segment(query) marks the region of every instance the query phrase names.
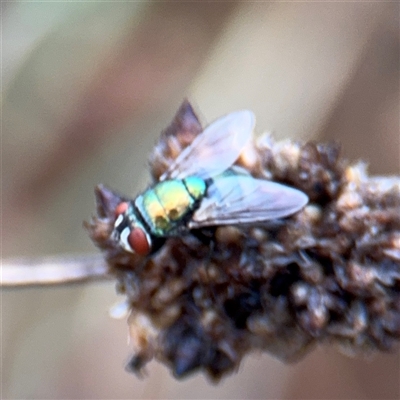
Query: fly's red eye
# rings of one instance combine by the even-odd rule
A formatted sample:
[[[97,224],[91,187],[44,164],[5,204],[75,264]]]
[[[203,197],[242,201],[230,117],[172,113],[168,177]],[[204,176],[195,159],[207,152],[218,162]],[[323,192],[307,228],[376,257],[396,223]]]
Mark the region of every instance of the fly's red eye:
[[[150,253],[150,245],[146,235],[144,231],[140,228],[135,228],[133,229],[132,229],[128,236],[127,240],[132,249],[138,254],[144,256]]]
[[[116,207],[114,212],[116,217],[117,217],[121,214],[122,214],[126,212],[129,206],[128,202],[122,202]]]

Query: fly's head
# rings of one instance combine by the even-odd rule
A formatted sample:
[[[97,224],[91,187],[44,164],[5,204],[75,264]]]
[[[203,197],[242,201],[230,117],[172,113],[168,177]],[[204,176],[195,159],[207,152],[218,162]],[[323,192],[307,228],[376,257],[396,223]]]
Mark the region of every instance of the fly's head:
[[[140,221],[131,202],[122,202],[115,208],[115,221],[113,230],[111,234],[111,238],[122,247],[125,251],[143,256],[148,255],[152,249],[152,240],[144,225]]]

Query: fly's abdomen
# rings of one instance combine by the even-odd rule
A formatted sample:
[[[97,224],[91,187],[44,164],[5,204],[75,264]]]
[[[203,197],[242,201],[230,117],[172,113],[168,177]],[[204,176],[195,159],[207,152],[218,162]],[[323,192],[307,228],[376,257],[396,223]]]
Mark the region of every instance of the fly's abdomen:
[[[182,180],[167,180],[159,183],[145,192],[136,199],[135,204],[151,231],[150,233],[156,236],[167,236],[178,227],[182,220],[187,214],[195,209],[199,201],[205,195],[206,189],[206,183],[202,179],[194,177],[189,177]]]

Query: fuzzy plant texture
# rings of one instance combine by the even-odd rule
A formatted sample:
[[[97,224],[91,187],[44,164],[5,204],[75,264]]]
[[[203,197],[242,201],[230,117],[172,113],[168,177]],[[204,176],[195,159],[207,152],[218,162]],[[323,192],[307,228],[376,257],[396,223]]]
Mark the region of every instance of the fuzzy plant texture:
[[[317,344],[336,344],[347,353],[353,354],[377,351],[390,351],[400,338],[400,177],[369,177],[363,163],[350,164],[340,157],[339,145],[333,144],[300,143],[291,141],[276,142],[268,135],[252,139],[235,163],[255,177],[275,181],[297,188],[309,196],[309,204],[293,216],[272,223],[215,227],[211,244],[205,244],[192,234],[169,238],[155,254],[145,257],[126,252],[110,236],[115,220],[115,209],[120,202],[130,199],[101,185],[96,188],[97,214],[86,226],[93,241],[103,251],[111,272],[117,279],[117,291],[126,295],[129,312],[128,321],[133,355],[127,368],[140,374],[148,361],[155,358],[166,364],[178,378],[200,370],[214,381],[237,369],[243,357],[253,350],[266,351],[285,361],[296,361]],[[150,170],[155,183],[177,156],[203,129],[190,104],[184,101],[170,126],[162,134],[150,157]]]

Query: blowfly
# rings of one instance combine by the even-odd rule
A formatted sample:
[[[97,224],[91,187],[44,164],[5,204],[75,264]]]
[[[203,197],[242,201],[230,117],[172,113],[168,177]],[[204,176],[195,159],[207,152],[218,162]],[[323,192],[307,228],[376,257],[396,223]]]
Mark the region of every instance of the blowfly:
[[[212,226],[246,224],[287,217],[301,210],[308,203],[308,197],[303,192],[285,185],[262,179],[256,179],[245,171],[233,166],[252,134],[255,120],[252,112],[245,110],[231,113],[213,122],[183,150],[160,178],[158,183],[149,188],[132,200],[120,203],[115,210],[116,217],[112,237],[124,250],[145,256],[153,252],[158,248],[157,244],[169,237],[184,235],[192,230]]]

